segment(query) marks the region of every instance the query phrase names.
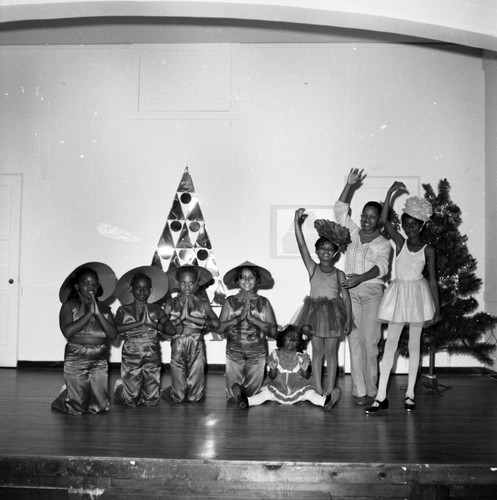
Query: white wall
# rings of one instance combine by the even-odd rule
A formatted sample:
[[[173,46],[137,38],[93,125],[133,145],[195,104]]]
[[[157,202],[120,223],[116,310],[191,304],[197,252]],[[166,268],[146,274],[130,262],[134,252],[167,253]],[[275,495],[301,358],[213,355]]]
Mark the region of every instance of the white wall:
[[[58,328],[58,286],[71,270],[84,261],[101,260],[111,265],[119,276],[134,266],[150,263],[185,165],[189,165],[221,275],[246,258],[271,269],[277,285],[265,294],[272,301],[279,323],[287,323],[309,290],[306,273],[300,259],[275,257],[271,237],[282,229],[271,226],[271,215],[280,206],[330,205],[339,194],[349,168],[361,165],[372,176],[391,178],[413,176],[434,185],[446,176],[452,184],[452,199],[464,210],[462,232],[469,234],[469,249],[479,263],[478,276],[484,277],[484,202],[484,144],[484,82],[481,58],[478,53],[462,53],[437,46],[381,44],[245,44],[199,45],[141,46],[67,46],[5,47],[0,49],[0,128],[1,172],[24,174],[23,186],[19,360],[62,361],[64,340]],[[107,237],[97,232],[100,223],[111,224],[132,234],[132,242]],[[224,363],[224,343],[211,342],[208,353],[209,363]],[[471,358],[442,360],[449,365],[477,365]],[[215,93],[215,110],[205,111],[205,102]],[[111,359],[120,359],[117,349]]]

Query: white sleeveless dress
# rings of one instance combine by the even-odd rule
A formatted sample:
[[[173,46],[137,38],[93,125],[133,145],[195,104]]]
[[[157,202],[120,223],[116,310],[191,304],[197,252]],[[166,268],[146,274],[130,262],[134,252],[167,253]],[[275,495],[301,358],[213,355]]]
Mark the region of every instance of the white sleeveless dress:
[[[385,292],[379,309],[378,318],[380,322],[407,323],[422,323],[432,319],[435,311],[435,306],[428,281],[423,277],[422,273],[425,266],[425,245],[418,252],[409,252],[406,241],[396,259],[396,277],[390,284]]]

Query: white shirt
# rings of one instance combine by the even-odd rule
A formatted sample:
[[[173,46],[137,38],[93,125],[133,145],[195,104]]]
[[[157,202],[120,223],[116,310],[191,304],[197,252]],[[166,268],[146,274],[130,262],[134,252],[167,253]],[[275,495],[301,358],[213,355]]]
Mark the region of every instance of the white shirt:
[[[336,222],[348,228],[350,232],[352,242],[348,246],[346,251],[345,270],[345,274],[357,274],[361,275],[369,271],[376,265],[379,270],[378,276],[367,281],[367,283],[385,284],[382,277],[387,276],[389,269],[389,260],[392,247],[389,241],[381,235],[368,243],[361,243],[359,232],[360,228],[352,220],[349,214],[349,204],[338,201],[334,204],[334,209]]]

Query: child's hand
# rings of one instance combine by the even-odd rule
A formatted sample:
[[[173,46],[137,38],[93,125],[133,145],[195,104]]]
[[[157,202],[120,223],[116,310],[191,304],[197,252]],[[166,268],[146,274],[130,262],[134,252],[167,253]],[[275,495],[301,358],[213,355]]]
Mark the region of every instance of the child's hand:
[[[351,169],[348,175],[347,180],[347,184],[352,185],[358,184],[362,183],[366,176],[366,174],[363,174],[363,169],[359,170],[358,168],[353,168],[355,169]]]
[[[151,321],[148,313],[148,309],[146,305],[142,308],[142,312],[140,316],[139,323],[142,325],[146,324],[149,325]]]
[[[296,210],[295,215],[295,223],[299,225],[300,227],[304,222],[305,220],[308,216],[309,215],[305,213],[305,208],[300,208]]]
[[[423,327],[427,327],[426,328],[434,325],[440,322],[441,320],[440,312],[438,311],[436,311],[432,319],[425,322],[424,323]]]
[[[278,365],[278,361],[272,356],[269,356],[267,359],[267,363],[269,368],[272,369],[276,369]]]
[[[189,297],[187,297],[184,304],[181,314],[179,318],[182,322],[183,321],[188,318],[189,312],[188,314]]]
[[[395,181],[389,189],[389,194],[392,194],[398,191],[403,191],[406,193],[408,193],[408,191],[404,183],[399,181]]]
[[[303,356],[302,360],[300,364],[300,368],[304,371],[307,371],[310,365],[311,360],[310,359],[309,355],[306,353],[304,353]]]
[[[89,311],[91,314],[96,315],[100,312],[98,308],[98,304],[94,295],[90,295],[90,298]]]
[[[248,300],[247,299],[244,303],[241,313],[241,316],[243,320],[248,320],[250,313],[250,301]]]
[[[347,319],[344,326],[344,333],[346,336],[350,334],[352,329],[352,323],[351,319],[347,318]]]

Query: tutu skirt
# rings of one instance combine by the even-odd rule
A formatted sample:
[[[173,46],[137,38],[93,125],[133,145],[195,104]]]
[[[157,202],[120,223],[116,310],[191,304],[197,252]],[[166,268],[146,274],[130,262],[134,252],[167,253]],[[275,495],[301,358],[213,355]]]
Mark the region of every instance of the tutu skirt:
[[[435,307],[430,288],[428,283],[425,278],[416,280],[399,280],[395,279],[388,287],[384,294],[378,313],[378,319],[382,322],[405,323],[422,323],[432,319],[435,311]]]
[[[306,296],[303,305],[292,318],[291,323],[300,327],[303,331],[320,338],[327,338],[340,337],[343,335],[343,331],[346,319],[346,311],[343,299],[339,296],[332,299],[325,297],[320,297],[314,298]]]

